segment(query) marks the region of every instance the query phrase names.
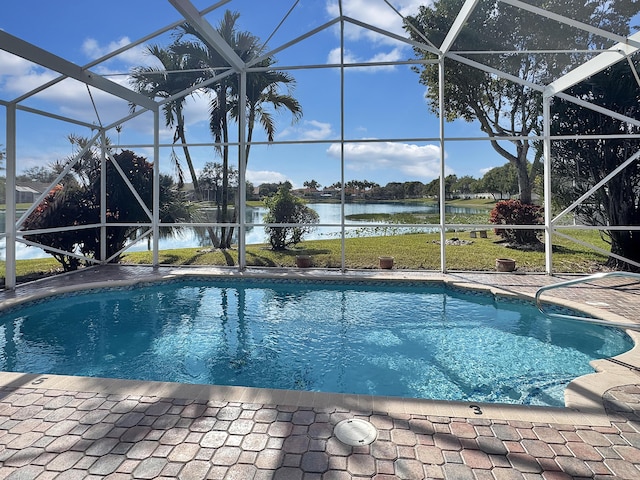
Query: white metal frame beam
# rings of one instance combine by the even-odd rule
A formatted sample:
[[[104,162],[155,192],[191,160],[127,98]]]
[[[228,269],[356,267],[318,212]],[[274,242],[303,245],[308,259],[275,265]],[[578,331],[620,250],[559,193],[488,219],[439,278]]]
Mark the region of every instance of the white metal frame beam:
[[[479,3],[479,0],[465,0],[439,49],[428,43],[423,44],[344,15],[342,0],[337,0],[340,16],[260,56],[245,63],[219,33],[205,18],[206,14],[228,3],[231,0],[221,0],[201,11],[197,11],[191,0],[167,0],[185,19],[174,22],[168,26],[114,51],[82,67],[0,30],[0,49],[16,55],[44,68],[57,72],[62,75],[48,82],[10,102],[0,99],[0,105],[7,107],[7,178],[7,191],[13,188],[15,181],[15,137],[16,109],[93,128],[93,125],[20,105],[21,102],[67,78],[92,86],[142,108],[102,129],[103,143],[105,131],[139,115],[141,111],[151,110],[154,115],[154,185],[152,211],[144,208],[151,221],[150,228],[143,236],[153,233],[154,266],[158,264],[159,204],[159,108],[163,103],[192,92],[215,80],[193,87],[169,99],[159,102],[90,71],[91,68],[131,48],[142,44],[185,22],[192,25],[210,47],[216,49],[229,64],[230,68],[215,78],[238,73],[242,79],[241,88],[246,88],[246,74],[256,62],[294,45],[339,22],[341,35],[341,60],[339,64],[343,85],[346,66],[344,60],[344,27],[349,23],[437,55],[440,66],[440,110],[444,108],[443,61],[460,62],[521,85],[543,92],[544,104],[545,130],[543,135],[545,151],[545,205],[549,213],[545,220],[545,234],[549,246],[556,221],[550,217],[551,179],[550,175],[551,135],[549,130],[550,102],[553,97],[564,98],[618,119],[626,120],[637,125],[637,121],[611,111],[568,96],[564,91],[620,61],[627,59],[640,49],[640,32],[627,38],[578,21],[566,16],[545,10],[518,0],[498,0],[504,4],[609,39],[617,44],[547,85],[536,84],[470,59],[465,53],[452,50],[457,38]],[[15,284],[15,241],[26,241],[20,237],[25,233],[18,230],[29,212],[16,222],[11,214],[15,209],[15,199],[7,196],[7,242],[6,287],[12,289]],[[341,135],[342,159],[341,178],[344,186],[344,144],[350,141],[344,137],[344,88],[341,92]],[[448,225],[444,218],[444,208],[441,204],[441,271],[447,271],[443,236]],[[443,116],[441,115],[439,140],[441,148],[441,182],[445,172],[444,148],[446,141]],[[237,143],[240,150],[239,167],[246,165],[243,156],[246,139],[241,135]],[[245,267],[244,239],[240,241],[239,269]],[[335,66],[325,64],[305,67],[282,67],[282,69],[309,68],[330,68]],[[552,273],[550,247],[546,253],[547,273]],[[343,231],[342,266],[344,269],[344,204],[342,223]],[[239,125],[246,125],[243,108]],[[241,219],[238,226],[240,233],[244,232],[244,224]],[[383,1],[398,14],[400,13],[387,1]],[[444,182],[441,186],[441,198],[444,199]],[[606,178],[622,171],[622,166]],[[637,154],[624,165],[637,160]],[[106,223],[102,214],[101,227]],[[142,201],[132,189],[137,201]],[[342,193],[343,205],[345,192],[343,188]],[[245,206],[241,200],[241,212]],[[121,175],[120,167],[114,162]],[[567,52],[575,51],[567,47]],[[59,227],[63,230],[72,227]],[[505,52],[486,52],[497,54]]]
[[[633,46],[632,43],[637,45],[640,40],[640,32],[637,32],[628,38],[629,42],[621,42],[616,44],[607,51],[584,63],[548,85],[545,89],[544,96],[553,96],[610,67],[637,52],[640,48],[639,46]]]
[[[447,53],[451,48],[467,20],[479,2],[479,0],[466,0],[459,12],[452,26],[449,30],[440,48],[443,53]]]
[[[10,34],[0,29],[0,44],[3,50],[41,66],[91,86],[125,100],[133,104],[139,105],[151,110],[155,108],[155,102],[148,97],[120,85],[64,59],[45,50]]]
[[[168,0],[172,5],[196,30],[210,46],[217,50],[236,72],[242,72],[245,68],[245,63],[203,16],[189,0]]]

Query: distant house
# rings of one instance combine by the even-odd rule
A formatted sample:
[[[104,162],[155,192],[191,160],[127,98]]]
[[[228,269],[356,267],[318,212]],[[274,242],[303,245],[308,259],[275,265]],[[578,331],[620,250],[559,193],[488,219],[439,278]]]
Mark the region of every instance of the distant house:
[[[43,192],[48,191],[50,185],[46,183],[36,182],[17,182],[15,190],[16,199],[16,203],[34,203],[39,197]]]

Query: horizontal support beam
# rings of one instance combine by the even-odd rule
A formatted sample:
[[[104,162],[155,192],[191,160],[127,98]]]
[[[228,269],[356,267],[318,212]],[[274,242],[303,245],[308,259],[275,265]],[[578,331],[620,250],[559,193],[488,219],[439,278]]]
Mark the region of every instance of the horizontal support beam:
[[[151,110],[156,109],[156,103],[147,96],[140,94],[79,66],[47,51],[10,34],[0,29],[0,44],[3,50],[43,67],[59,73],[65,76],[76,80],[127,101]]]

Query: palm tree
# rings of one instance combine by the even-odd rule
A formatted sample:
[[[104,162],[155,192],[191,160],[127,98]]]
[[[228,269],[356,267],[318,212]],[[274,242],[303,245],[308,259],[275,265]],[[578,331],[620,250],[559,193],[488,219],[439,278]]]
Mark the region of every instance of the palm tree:
[[[152,98],[169,98],[184,91],[194,85],[197,80],[197,74],[190,63],[192,59],[188,56],[179,54],[171,49],[165,49],[155,45],[147,46],[148,53],[158,59],[162,65],[162,68],[152,67],[135,67],[131,73],[131,82],[135,90]],[[170,128],[175,128],[173,143],[181,142],[197,201],[202,200],[196,172],[186,141],[185,130],[184,107],[187,97],[183,96],[163,104],[163,110],[165,117],[165,125]],[[172,160],[177,171],[179,185],[184,184],[184,173],[178,157],[172,149]]]
[[[167,49],[152,45],[147,48],[148,53],[160,61],[162,68],[152,67],[140,67],[134,68],[131,74],[131,82],[135,90],[152,98],[170,98],[185,91],[198,83],[202,77],[197,68],[197,58],[177,52],[173,45]],[[184,95],[167,102],[163,106],[166,127],[175,128],[173,142],[180,141],[193,186],[195,199],[199,201],[203,201],[203,193],[200,188],[196,171],[187,144],[185,130],[184,105],[188,96]],[[178,175],[178,187],[182,188],[184,181],[184,173],[179,159],[172,148],[171,158]],[[214,244],[220,243],[213,228],[207,228],[210,238]],[[199,212],[193,211],[194,217],[199,216]]]
[[[300,104],[293,96],[288,93],[295,83],[295,79],[286,72],[267,70],[265,71],[248,73],[246,77],[246,108],[247,132],[245,154],[245,173],[248,162],[251,144],[256,123],[257,122],[261,125],[267,136],[269,143],[274,140],[276,129],[274,116],[268,105],[276,112],[282,108],[292,113],[294,123],[302,116],[302,109]],[[238,121],[240,109],[240,100],[237,94],[232,100],[229,112],[232,119]],[[258,65],[262,67],[267,67],[276,62],[271,58],[267,58]],[[233,233],[232,226],[227,232],[226,244],[230,246]],[[234,209],[232,223],[237,220],[237,209]],[[281,93],[281,86],[286,87],[287,93]],[[236,206],[239,202],[239,190],[236,199]]]
[[[276,112],[282,109],[287,110],[293,117],[293,121],[299,120],[302,115],[302,109],[300,103],[289,93],[295,85],[295,79],[285,72],[269,70],[271,71],[253,72],[247,74],[246,97],[247,117],[247,143],[245,155],[246,162],[248,163],[250,146],[256,122],[259,122],[266,134],[269,142],[274,140],[276,129],[274,116],[268,107],[269,105]],[[271,57],[259,63],[258,67],[269,67],[275,63]],[[239,105],[234,105],[230,112],[233,119],[237,121],[239,112]],[[282,86],[286,89],[288,93],[281,93]]]
[[[245,153],[245,168],[248,161],[250,147],[256,122],[260,123],[266,132],[268,141],[273,141],[276,129],[273,115],[266,106],[271,105],[274,110],[287,109],[297,121],[301,116],[302,110],[299,102],[288,93],[280,93],[280,88],[284,86],[289,89],[295,84],[295,80],[284,72],[266,70],[259,72],[251,72],[247,74],[246,96],[247,142]],[[229,153],[229,119],[237,120],[240,114],[239,110],[240,98],[239,75],[233,75],[219,80],[207,88],[212,97],[210,105],[210,127],[214,140],[218,144],[217,149],[222,158],[223,171],[222,192],[228,191]],[[190,25],[181,26],[182,34],[173,47],[174,51],[187,56],[202,69],[203,75],[200,81],[213,76],[217,70],[229,68],[229,64],[214,48],[210,47],[198,32]],[[238,13],[227,11],[217,29],[222,38],[230,45],[239,58],[245,62],[257,57],[264,49],[258,38],[248,32],[239,32],[236,28],[236,22],[239,17]],[[238,210],[234,208],[233,219],[228,218],[228,197],[223,193],[218,219],[221,223],[235,222]],[[219,248],[230,248],[233,228],[223,228]],[[276,62],[271,58],[267,58],[258,64],[259,67],[269,67]],[[198,41],[191,42],[181,40],[186,35],[194,36]]]

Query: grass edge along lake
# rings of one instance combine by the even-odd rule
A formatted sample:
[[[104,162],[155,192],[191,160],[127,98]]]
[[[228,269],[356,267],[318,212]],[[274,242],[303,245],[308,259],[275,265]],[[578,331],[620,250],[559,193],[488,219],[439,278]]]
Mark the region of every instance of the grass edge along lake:
[[[345,239],[345,268],[350,269],[378,269],[378,256],[394,256],[394,269],[421,270],[440,270],[440,233],[406,233],[408,234],[350,238]],[[517,272],[544,272],[544,251],[525,251],[506,247],[492,231],[488,230],[487,238],[470,238],[469,231],[446,233],[451,244],[446,245],[447,269],[467,271],[494,271],[496,258],[511,258],[516,260]],[[294,248],[283,251],[274,251],[266,244],[248,245],[246,251],[247,265],[253,267],[295,267],[297,255],[303,254],[312,256],[312,266],[318,268],[341,268],[341,239],[303,241]],[[591,273],[602,270],[607,257],[579,244],[555,235],[553,241],[554,254],[553,259],[554,273]],[[159,251],[159,264],[166,265],[234,266],[238,261],[238,251],[234,249],[224,251],[201,247],[164,250]],[[52,258],[17,260],[17,276],[22,282],[59,272],[60,264]],[[598,232],[574,229],[563,231],[580,241],[605,249],[609,246],[601,239]],[[152,263],[152,251],[124,253],[119,263],[144,265]],[[0,276],[5,277],[5,261],[0,266]],[[457,238],[463,242],[450,241]]]

